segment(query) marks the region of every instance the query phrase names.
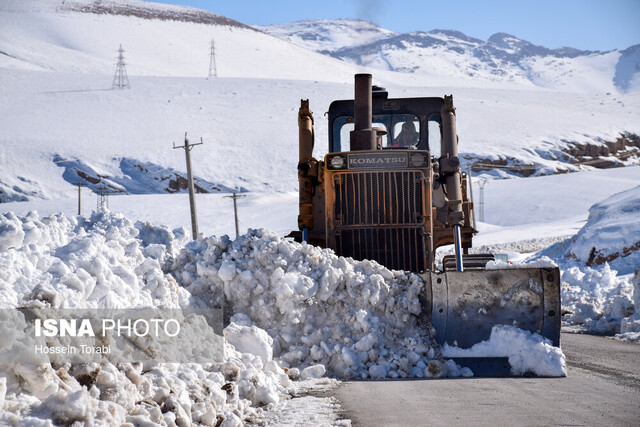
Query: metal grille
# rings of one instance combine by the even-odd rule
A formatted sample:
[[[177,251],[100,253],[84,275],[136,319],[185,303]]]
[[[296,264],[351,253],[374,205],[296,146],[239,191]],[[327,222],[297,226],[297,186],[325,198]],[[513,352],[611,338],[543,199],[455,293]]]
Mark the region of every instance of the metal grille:
[[[369,259],[374,260],[391,269],[415,271],[422,271],[426,269],[424,240],[421,229],[415,227],[411,228],[366,228],[344,229],[339,232],[337,239],[338,253],[356,259]]]
[[[342,226],[355,225],[390,225],[403,224],[408,225],[421,223],[422,205],[423,207],[422,180],[423,174],[418,171],[400,171],[396,172],[365,172],[336,174],[336,193],[335,218]]]
[[[373,259],[389,268],[413,271],[422,271],[426,269],[427,258],[423,225],[423,173],[419,171],[390,171],[388,172],[357,172],[339,173],[335,175],[335,196],[334,217],[336,221],[336,250],[338,254],[359,259]]]

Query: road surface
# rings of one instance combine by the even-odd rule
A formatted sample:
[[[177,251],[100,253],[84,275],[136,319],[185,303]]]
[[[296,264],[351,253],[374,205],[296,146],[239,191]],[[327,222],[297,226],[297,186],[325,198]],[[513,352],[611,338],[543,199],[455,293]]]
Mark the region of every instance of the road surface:
[[[344,382],[333,394],[340,401],[345,417],[351,419],[354,426],[418,426],[422,425],[445,426],[495,426],[499,425],[536,426],[544,425],[579,426],[640,426],[640,345],[622,342],[603,337],[562,333],[561,346],[567,358],[567,378],[477,378],[381,381],[360,381]]]

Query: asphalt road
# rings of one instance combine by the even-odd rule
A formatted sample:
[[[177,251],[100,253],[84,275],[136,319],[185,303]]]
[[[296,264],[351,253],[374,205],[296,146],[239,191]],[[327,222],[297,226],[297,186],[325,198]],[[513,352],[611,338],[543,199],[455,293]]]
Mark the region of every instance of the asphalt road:
[[[344,410],[344,417],[351,419],[354,426],[583,426],[640,426],[640,345],[596,336],[562,333],[561,346],[567,358],[568,373],[566,378],[474,378],[422,380],[368,381],[345,382],[333,392]]]

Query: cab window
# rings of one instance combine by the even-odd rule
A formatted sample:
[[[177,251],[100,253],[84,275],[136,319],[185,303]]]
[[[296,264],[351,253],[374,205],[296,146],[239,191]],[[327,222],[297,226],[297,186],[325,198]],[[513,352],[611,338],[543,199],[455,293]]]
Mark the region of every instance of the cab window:
[[[420,123],[418,119],[415,115],[399,114],[395,115],[389,114],[387,115],[373,115],[373,127],[384,131],[384,135],[380,136],[381,140],[381,146],[384,148],[401,148],[416,147],[420,140]],[[335,119],[333,128],[334,136],[334,146],[337,151],[350,151],[350,133],[354,128],[354,119],[351,117],[342,116]]]
[[[420,125],[416,116],[407,116],[404,120],[395,122],[393,128],[393,140],[392,147],[404,148],[415,147],[419,142],[420,131],[419,133]]]
[[[428,137],[430,156],[437,158],[441,157],[442,134],[441,127],[441,120],[439,114],[432,114],[428,120],[428,124],[427,128],[428,132]]]

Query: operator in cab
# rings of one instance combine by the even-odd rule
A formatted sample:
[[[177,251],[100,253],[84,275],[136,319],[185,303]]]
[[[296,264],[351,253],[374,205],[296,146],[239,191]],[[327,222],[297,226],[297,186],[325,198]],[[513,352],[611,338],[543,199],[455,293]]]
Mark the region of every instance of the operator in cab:
[[[396,137],[391,147],[409,147],[413,146],[417,144],[419,139],[419,134],[416,130],[414,123],[410,120],[404,122],[402,126],[401,131]]]

